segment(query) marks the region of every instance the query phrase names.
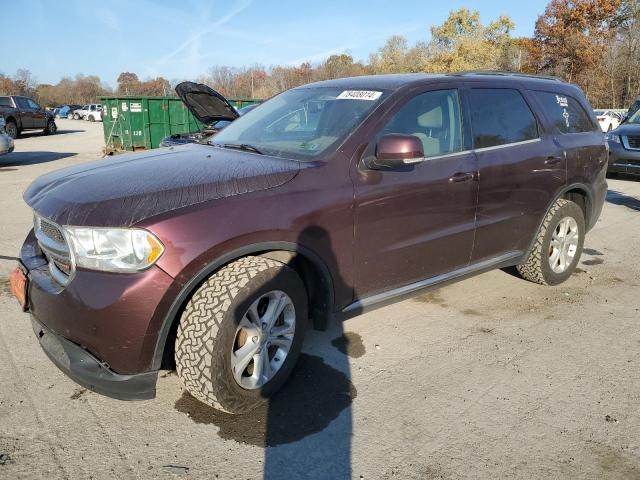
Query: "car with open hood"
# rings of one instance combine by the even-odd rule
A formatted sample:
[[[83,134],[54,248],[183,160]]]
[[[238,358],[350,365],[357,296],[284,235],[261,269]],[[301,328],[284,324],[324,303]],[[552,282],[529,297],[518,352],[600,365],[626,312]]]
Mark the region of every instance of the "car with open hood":
[[[579,261],[585,236],[598,220],[606,193],[607,148],[586,98],[578,87],[555,79],[492,73],[480,74],[363,76],[318,82],[282,92],[240,119],[228,103],[195,89],[189,93],[195,109],[211,120],[234,120],[207,143],[130,154],[66,168],[37,178],[23,194],[33,213],[33,225],[22,247],[19,266],[11,273],[11,289],[30,316],[37,340],[54,364],[75,381],[95,391],[119,399],[152,399],[160,369],[175,369],[185,389],[204,404],[232,413],[245,412],[264,402],[280,388],[292,372],[308,328],[325,329],[328,324],[411,295],[494,269],[515,266],[521,277],[543,285],[559,285],[571,275]]]
[[[182,82],[176,86],[176,93],[196,119],[206,126],[199,132],[176,134],[163,138],[160,143],[160,147],[166,147],[182,145],[189,143],[207,143],[210,138],[237,118],[256,108],[261,102],[248,105],[237,109],[222,95],[206,85],[189,82]]]

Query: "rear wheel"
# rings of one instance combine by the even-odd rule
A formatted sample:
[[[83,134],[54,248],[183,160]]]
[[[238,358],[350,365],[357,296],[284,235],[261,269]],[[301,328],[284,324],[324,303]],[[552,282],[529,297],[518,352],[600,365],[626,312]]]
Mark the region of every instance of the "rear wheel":
[[[78,114],[74,114],[73,118],[76,120],[79,120],[80,119],[80,115]]]
[[[46,127],[43,131],[43,134],[48,135],[52,135],[56,133],[57,131],[57,126],[54,120],[53,119],[49,119],[49,120]]]
[[[95,122],[95,119],[93,115],[90,115],[88,118],[89,121],[91,122]]]
[[[71,120],[74,119],[74,115],[71,113],[70,112],[67,116],[67,119]]]
[[[231,413],[247,412],[262,403],[282,386],[290,374],[299,355],[308,320],[306,291],[303,283],[295,271],[280,262],[260,257],[245,257],[226,266],[211,276],[191,297],[181,318],[177,333],[175,355],[177,372],[185,388],[197,399],[215,408]]]
[[[534,245],[526,261],[516,267],[522,277],[533,282],[545,285],[556,285],[565,281],[573,272],[579,261],[582,251],[585,233],[585,224],[584,215],[581,208],[575,203],[565,199],[558,199],[549,210],[542,224],[535,240]]]

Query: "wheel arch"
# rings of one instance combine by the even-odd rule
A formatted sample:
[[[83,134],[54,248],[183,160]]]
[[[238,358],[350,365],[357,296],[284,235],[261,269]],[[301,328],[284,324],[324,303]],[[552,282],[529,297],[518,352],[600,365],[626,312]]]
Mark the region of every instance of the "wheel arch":
[[[529,246],[522,258],[526,258],[534,247],[537,235],[549,211],[558,199],[563,198],[574,202],[578,204],[582,210],[585,217],[585,224],[587,232],[592,225],[589,224],[592,217],[593,199],[592,192],[586,184],[577,182],[565,186],[554,196],[548,205],[539,221]]]
[[[157,370],[163,367],[169,367],[173,365],[173,350],[175,342],[175,336],[179,322],[181,313],[192,294],[211,274],[230,263],[246,256],[261,256],[278,261],[291,267],[299,274],[305,286],[309,303],[309,313],[315,329],[322,330],[326,329],[332,316],[334,301],[334,293],[332,277],[328,268],[319,255],[304,246],[289,242],[265,242],[245,246],[226,253],[208,263],[194,276],[184,284],[171,304],[168,311],[164,317],[158,333],[151,366],[151,370]]]

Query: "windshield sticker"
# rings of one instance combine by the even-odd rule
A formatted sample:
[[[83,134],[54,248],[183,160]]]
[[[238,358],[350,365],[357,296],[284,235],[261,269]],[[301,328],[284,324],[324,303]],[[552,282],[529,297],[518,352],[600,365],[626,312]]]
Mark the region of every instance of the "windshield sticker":
[[[383,93],[379,91],[373,91],[351,90],[346,90],[336,97],[336,99],[344,99],[359,100],[374,101],[378,99]]]

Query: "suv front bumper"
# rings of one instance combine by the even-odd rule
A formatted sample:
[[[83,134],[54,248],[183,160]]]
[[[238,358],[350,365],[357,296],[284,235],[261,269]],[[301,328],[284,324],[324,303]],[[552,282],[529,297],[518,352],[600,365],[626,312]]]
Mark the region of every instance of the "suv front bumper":
[[[45,257],[41,254],[32,229],[21,250],[21,262],[28,279],[28,309],[32,318],[32,326],[43,349],[56,366],[76,382],[96,392],[118,399],[146,399],[154,397],[158,366],[154,365],[154,360],[159,330],[172,297],[173,278],[155,266],[137,273],[125,274],[78,270],[70,283],[63,288],[52,277]]]
[[[42,348],[51,361],[64,373],[77,383],[97,393],[113,398],[123,400],[141,400],[155,398],[157,377],[156,371],[130,375],[123,375],[115,373],[84,349],[72,342],[53,333],[32,316],[32,326]]]
[[[624,173],[640,175],[640,150],[628,150],[620,143],[609,141],[609,156],[607,172],[612,173]]]

